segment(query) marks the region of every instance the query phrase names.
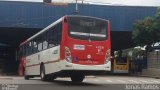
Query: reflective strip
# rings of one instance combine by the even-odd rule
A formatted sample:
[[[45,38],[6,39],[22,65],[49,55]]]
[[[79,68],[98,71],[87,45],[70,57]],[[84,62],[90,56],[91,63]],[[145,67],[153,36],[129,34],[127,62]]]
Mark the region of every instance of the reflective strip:
[[[71,32],[71,34],[80,35],[88,36],[101,37],[106,37],[106,35],[98,34],[87,33],[77,32]]]
[[[71,32],[71,34],[80,35],[90,36],[89,35],[89,33],[76,32]]]
[[[106,35],[98,34],[90,34],[90,36],[101,37],[106,37]]]

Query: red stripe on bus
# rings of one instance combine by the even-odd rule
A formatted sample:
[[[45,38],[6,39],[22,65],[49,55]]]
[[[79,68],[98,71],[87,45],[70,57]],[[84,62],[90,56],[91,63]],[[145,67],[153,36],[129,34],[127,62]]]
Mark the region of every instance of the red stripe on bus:
[[[41,64],[33,64],[31,65],[25,66],[28,67],[37,66]]]
[[[56,61],[52,61],[44,62],[44,64],[47,64],[59,62],[61,60],[54,60]],[[27,67],[31,67],[41,65],[39,64],[35,64],[26,66]]]
[[[56,61],[50,61],[43,63],[46,64],[59,62],[59,60],[54,60]]]

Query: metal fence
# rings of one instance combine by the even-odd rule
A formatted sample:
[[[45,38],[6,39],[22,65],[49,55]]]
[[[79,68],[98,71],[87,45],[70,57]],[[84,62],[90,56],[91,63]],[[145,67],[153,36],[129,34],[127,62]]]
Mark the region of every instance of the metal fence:
[[[149,52],[147,57],[148,65],[147,63],[148,67],[149,68],[153,68],[160,69],[160,51],[151,51],[153,52]]]

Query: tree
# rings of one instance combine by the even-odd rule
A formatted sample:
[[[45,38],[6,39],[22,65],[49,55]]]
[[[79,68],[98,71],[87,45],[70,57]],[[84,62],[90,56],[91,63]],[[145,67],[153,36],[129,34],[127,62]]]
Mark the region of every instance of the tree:
[[[155,39],[156,41],[160,42],[160,8],[158,8],[157,11],[154,21],[153,25],[154,33],[152,33],[156,36]]]
[[[132,33],[133,36],[132,37],[134,41],[137,45],[143,46],[147,44],[147,45],[151,45],[154,41],[153,36],[155,35],[152,35],[153,31],[154,31],[153,26],[153,19],[149,17],[148,17],[143,20],[139,20],[134,24],[134,28],[135,28]]]
[[[157,12],[154,18],[148,17],[146,17],[146,18],[142,20],[138,20],[138,21],[134,23],[134,29],[132,33],[132,39],[133,39],[135,44],[141,46],[147,45],[149,47],[153,44],[160,41],[160,7],[157,11]]]

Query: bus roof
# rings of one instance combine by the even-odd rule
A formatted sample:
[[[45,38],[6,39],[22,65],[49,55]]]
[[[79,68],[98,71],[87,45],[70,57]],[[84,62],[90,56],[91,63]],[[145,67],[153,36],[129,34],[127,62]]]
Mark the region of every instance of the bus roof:
[[[110,21],[108,20],[96,17],[90,16],[77,15],[67,15],[67,17],[81,17],[92,18],[101,20],[106,21]]]

